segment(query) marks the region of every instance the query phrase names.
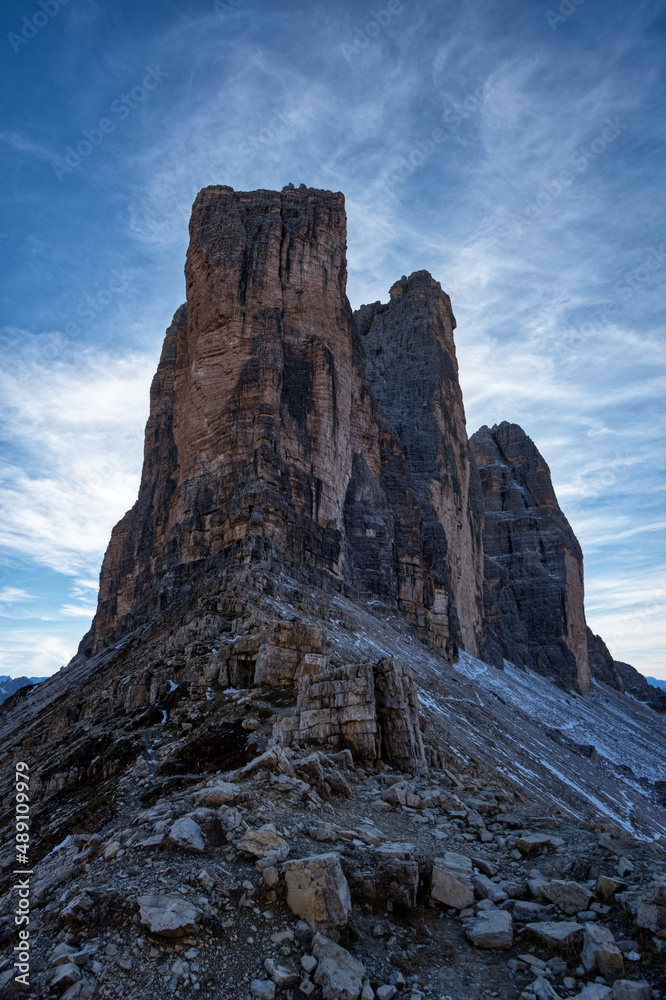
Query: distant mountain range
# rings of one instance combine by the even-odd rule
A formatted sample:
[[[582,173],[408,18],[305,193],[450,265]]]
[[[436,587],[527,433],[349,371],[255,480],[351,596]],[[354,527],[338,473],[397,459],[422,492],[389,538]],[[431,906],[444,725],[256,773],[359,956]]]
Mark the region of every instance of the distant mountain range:
[[[39,677],[35,677],[31,678],[25,677],[14,678],[7,676],[0,676],[0,705],[18,690],[28,685],[34,685],[42,682],[47,678]]]
[[[650,685],[659,688],[664,691],[666,691],[666,680],[658,679],[647,675],[646,679]]]

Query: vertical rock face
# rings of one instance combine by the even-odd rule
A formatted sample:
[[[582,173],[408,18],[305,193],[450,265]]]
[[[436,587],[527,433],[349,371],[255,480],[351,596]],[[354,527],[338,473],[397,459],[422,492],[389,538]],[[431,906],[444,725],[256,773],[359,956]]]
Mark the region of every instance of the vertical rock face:
[[[448,298],[426,271],[397,282],[388,305],[365,306],[354,317],[346,297],[346,221],[342,194],[290,186],[282,191],[235,192],[229,187],[206,187],[194,202],[186,267],[187,305],[179,309],[167,334],[152,390],[142,479],[138,502],[115,528],[102,568],[98,613],[81,650],[94,653],[142,624],[156,612],[226,590],[235,573],[257,567],[398,609],[426,636],[454,657],[460,644],[477,653],[482,611],[481,503],[476,470],[470,458],[453,341],[454,320]]]
[[[479,479],[470,456],[453,334],[456,325],[449,298],[427,271],[419,271],[396,282],[390,291],[390,303],[362,307],[356,315],[357,326],[364,349],[366,383],[393,427],[411,483],[427,543],[424,561],[418,562],[409,539],[395,539],[404,546],[399,562],[399,586],[404,602],[425,603],[443,622],[454,617],[448,609],[455,609],[456,640],[469,652],[476,653],[482,628],[482,505]],[[391,496],[391,492],[402,488],[389,447],[384,452],[386,491],[393,505],[408,499]]]
[[[485,656],[496,662],[502,657],[557,679],[562,684],[585,692],[591,683],[583,600],[583,570],[581,549],[557,501],[548,467],[532,441],[519,426],[504,422],[491,428],[483,427],[471,438],[470,445],[481,476],[485,509],[484,547],[486,586],[485,606],[487,629]]]

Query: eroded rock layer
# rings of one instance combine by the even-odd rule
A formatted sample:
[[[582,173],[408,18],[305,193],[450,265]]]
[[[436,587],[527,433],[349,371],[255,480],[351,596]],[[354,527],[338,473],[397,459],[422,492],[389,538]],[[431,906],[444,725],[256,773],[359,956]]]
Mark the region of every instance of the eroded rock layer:
[[[484,547],[486,584],[485,609],[487,628],[484,656],[492,662],[501,663],[502,658],[555,678],[563,685],[585,692],[591,683],[583,599],[583,556],[578,542],[557,501],[547,464],[532,441],[518,425],[504,422],[491,428],[483,427],[469,440],[481,477],[485,509]]]

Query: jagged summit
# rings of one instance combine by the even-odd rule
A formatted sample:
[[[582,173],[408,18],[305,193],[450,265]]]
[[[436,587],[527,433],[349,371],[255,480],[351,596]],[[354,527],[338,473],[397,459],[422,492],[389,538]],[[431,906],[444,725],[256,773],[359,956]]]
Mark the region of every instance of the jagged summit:
[[[470,446],[480,473],[484,498],[484,571],[486,583],[486,614],[487,630],[484,656],[493,663],[505,659],[553,677],[565,686],[586,692],[591,684],[584,610],[583,556],[580,546],[557,501],[548,466],[533,442],[519,425],[503,422],[491,429],[484,426],[471,437]]]
[[[452,332],[455,324],[448,296],[425,270],[394,284],[389,303],[364,306],[354,315],[346,297],[346,224],[343,195],[301,187],[275,191],[235,192],[229,187],[206,187],[194,202],[186,268],[187,304],[175,313],[152,389],[144,468],[138,502],[114,530],[102,570],[98,613],[81,651],[95,653],[174,603],[196,601],[216,586],[223,591],[236,571],[249,563],[274,573],[284,569],[301,580],[396,607],[428,638],[454,656],[462,641],[471,653],[478,653],[482,624],[482,572],[478,481],[470,459]]]

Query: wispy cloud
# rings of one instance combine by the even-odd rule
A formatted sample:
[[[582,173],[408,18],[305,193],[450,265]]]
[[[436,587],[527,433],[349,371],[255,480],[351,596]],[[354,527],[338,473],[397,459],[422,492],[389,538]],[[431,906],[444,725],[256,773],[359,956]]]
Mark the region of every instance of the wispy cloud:
[[[116,358],[87,349],[72,361],[33,366],[22,354],[8,360],[0,375],[0,390],[6,403],[0,419],[1,436],[10,441],[20,458],[0,464],[0,546],[65,574],[95,573],[112,527],[136,498],[142,449],[142,432],[147,414],[148,388],[155,360],[140,355]]]
[[[4,604],[11,605],[19,603],[23,603],[35,600],[34,596],[28,593],[24,590],[20,588],[10,587],[5,587],[0,590],[0,605]]]

